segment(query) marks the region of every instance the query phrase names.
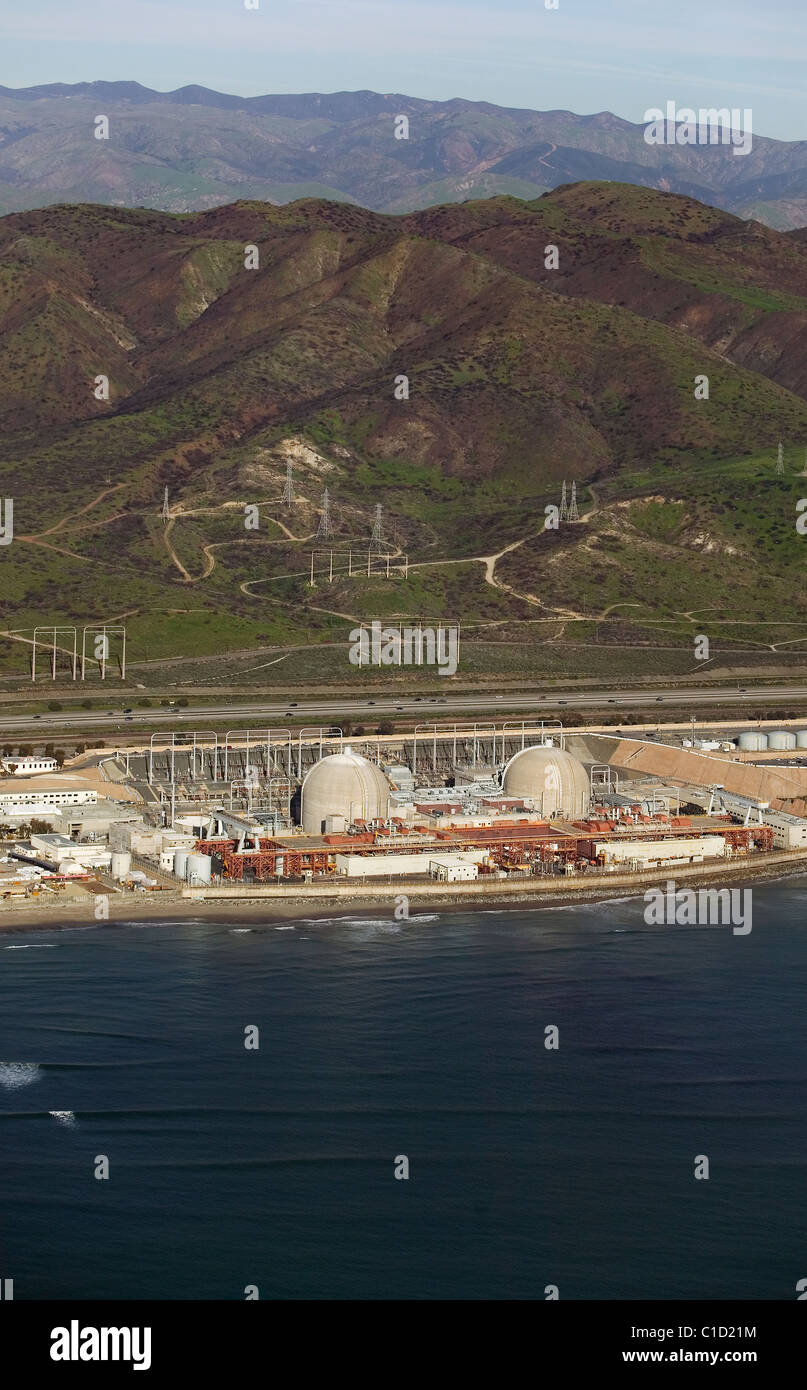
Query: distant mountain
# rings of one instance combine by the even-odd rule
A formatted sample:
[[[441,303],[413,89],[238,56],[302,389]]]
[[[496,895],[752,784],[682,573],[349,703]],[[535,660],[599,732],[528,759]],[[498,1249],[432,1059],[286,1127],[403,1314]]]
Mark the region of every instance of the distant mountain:
[[[558,189],[530,203],[503,196],[392,217],[342,203],[308,199],[283,207],[247,202],[187,215],[83,205],[11,214],[0,220],[0,496],[14,498],[15,541],[0,549],[0,614],[13,626],[125,613],[134,656],[222,650],[260,636],[300,644],[357,614],[442,612],[487,626],[505,622],[579,624],[600,610],[634,642],[640,621],[717,622],[770,645],[771,614],[802,615],[804,543],[795,526],[807,440],[807,242],[678,196],[626,185],[582,183]],[[412,560],[409,578],[394,585],[341,576],[318,594],[309,585],[310,556],[324,486],[330,489],[337,550],[366,547],[376,503],[383,505],[385,537]],[[547,531],[543,523],[564,479],[577,479],[586,524]],[[287,460],[294,462],[296,503],[287,510],[281,500]],[[259,506],[261,529],[245,531],[244,507]],[[259,247],[259,268],[245,269],[245,246]],[[785,442],[785,474],[774,473],[778,440]],[[173,514],[166,525],[159,517],[165,486]],[[534,643],[544,630],[527,625],[522,632]],[[499,552],[495,573],[482,562]],[[694,390],[707,377],[708,400]]]
[[[559,185],[584,180],[610,180],[677,192],[784,230],[807,224],[807,142],[782,142],[755,136],[751,153],[738,158],[728,146],[649,146],[643,138],[644,128],[607,113],[581,117],[565,111],[535,112],[458,99],[439,102],[368,91],[241,98],[192,85],[164,95],[134,82],[55,84],[18,90],[0,87],[0,213],[64,202],[90,202],[188,213],[247,198],[282,204],[309,195],[358,203],[375,211],[406,212],[433,205],[501,194],[531,199]],[[110,117],[110,140],[94,139],[97,115]],[[395,139],[394,116],[409,118],[409,139]]]

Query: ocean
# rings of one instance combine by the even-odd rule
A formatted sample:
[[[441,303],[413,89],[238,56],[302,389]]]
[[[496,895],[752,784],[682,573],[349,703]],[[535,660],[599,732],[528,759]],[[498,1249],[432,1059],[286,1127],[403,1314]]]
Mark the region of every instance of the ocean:
[[[562,1299],[794,1299],[796,1282],[807,1275],[807,1008],[807,878],[754,887],[754,926],[747,937],[725,928],[646,927],[641,900],[552,909],[326,918],[260,925],[231,920],[108,925],[0,935],[0,1278],[13,1278],[15,1299],[243,1299],[249,1287],[263,1299],[542,1299],[553,1285]],[[558,1028],[558,1049],[544,1046],[551,1028]],[[709,1179],[693,1176],[707,1158]],[[257,1027],[259,1047],[243,1045]]]

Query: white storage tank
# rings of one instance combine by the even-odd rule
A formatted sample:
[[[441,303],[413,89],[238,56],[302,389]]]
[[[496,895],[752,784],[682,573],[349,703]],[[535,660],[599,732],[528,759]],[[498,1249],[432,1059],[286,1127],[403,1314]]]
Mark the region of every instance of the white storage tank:
[[[747,731],[740,733],[738,742],[740,750],[747,751],[765,751],[768,747],[768,735],[759,731]]]
[[[190,853],[187,849],[179,848],[174,851],[173,868],[173,872],[178,878],[185,879],[187,875],[187,865]]]
[[[131,853],[127,851],[114,851],[111,857],[111,873],[114,880],[119,881],[125,878],[129,874],[131,867]]]
[[[796,747],[796,734],[790,731],[774,731],[769,734],[768,739],[768,749],[785,750],[790,750]]]
[[[212,873],[212,864],[210,856],[202,853],[195,852],[188,855],[186,870],[186,876],[189,883],[207,884],[211,883]]]
[[[796,746],[801,749],[807,749],[807,730],[802,731],[798,731],[796,735]]]

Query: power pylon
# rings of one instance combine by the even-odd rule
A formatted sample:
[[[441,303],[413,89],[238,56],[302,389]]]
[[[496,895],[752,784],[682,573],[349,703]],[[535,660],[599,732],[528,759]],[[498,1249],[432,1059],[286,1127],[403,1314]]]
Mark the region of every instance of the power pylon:
[[[293,508],[295,501],[295,495],[292,471],[292,463],[290,459],[287,462],[287,474],[282,499],[283,504],[288,508]]]
[[[567,499],[566,483],[565,479],[563,482],[559,518],[562,522],[569,519]]]
[[[572,481],[571,498],[568,513],[568,520],[571,522],[576,522],[580,520],[576,497],[576,482]]]
[[[164,490],[164,498],[162,507],[161,516],[164,521],[168,521],[170,518],[169,495],[169,490],[167,485]]]
[[[783,445],[780,441],[778,445],[777,461],[775,471],[779,475],[784,474],[785,470]]]
[[[370,552],[376,554],[384,552],[384,544],[382,518],[382,505],[377,503],[375,511],[375,519],[370,542]]]
[[[322,509],[316,535],[319,538],[328,539],[332,534],[332,527],[330,517],[330,511],[329,492],[327,487],[325,487],[322,499]]]

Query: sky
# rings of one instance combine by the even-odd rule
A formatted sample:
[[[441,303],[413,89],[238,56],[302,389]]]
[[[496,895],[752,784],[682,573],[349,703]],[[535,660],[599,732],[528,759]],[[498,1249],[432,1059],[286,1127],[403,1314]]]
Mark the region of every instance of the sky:
[[[16,0],[0,0],[0,85],[14,88],[53,82],[134,80],[163,92],[193,83],[240,95],[364,89],[441,100],[457,97],[537,110],[568,109],[583,115],[605,110],[640,123],[648,110],[674,100],[678,107],[750,107],[755,133],[781,139],[807,139],[807,2],[801,0],[607,0],[558,0],[558,9],[546,9],[546,0],[258,0],[259,8],[247,10],[243,0]]]

